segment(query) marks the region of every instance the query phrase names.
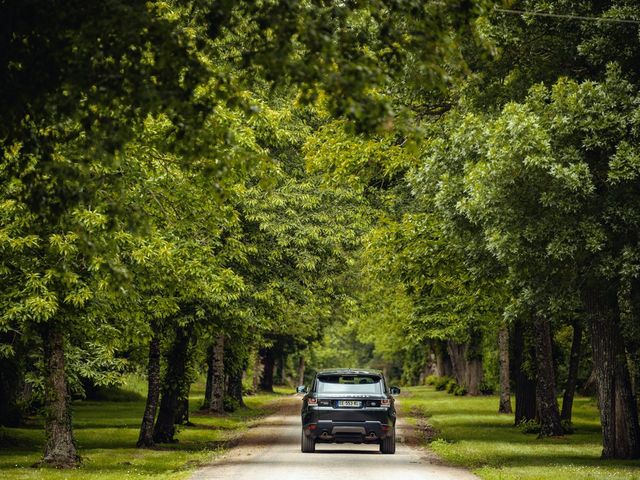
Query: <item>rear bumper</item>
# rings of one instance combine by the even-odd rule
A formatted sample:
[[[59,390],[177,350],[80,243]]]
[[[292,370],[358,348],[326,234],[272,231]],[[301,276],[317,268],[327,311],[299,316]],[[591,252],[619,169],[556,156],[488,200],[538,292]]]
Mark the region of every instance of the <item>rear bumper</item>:
[[[320,443],[376,443],[385,438],[391,426],[376,421],[354,422],[334,422],[330,420],[321,420],[317,422],[319,423],[306,425],[304,429],[305,434]]]
[[[359,409],[355,410],[345,409],[336,409],[328,407],[316,407],[304,410],[302,416],[302,430],[307,437],[313,438],[316,442],[325,443],[378,443],[393,431],[395,423],[395,410],[386,408]]]

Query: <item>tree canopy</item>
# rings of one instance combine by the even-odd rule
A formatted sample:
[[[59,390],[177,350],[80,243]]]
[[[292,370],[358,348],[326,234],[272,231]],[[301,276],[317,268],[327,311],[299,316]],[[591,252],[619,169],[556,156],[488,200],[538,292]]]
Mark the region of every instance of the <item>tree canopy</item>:
[[[65,467],[79,464],[71,420],[71,400],[118,381],[129,371],[145,372],[148,394],[138,446],[174,441],[175,425],[187,421],[190,384],[200,375],[207,377],[206,411],[217,414],[241,404],[244,395],[279,382],[303,381],[317,367],[372,366],[405,383],[445,382],[455,394],[477,395],[502,390],[501,409],[510,409],[509,390],[516,390],[516,422],[537,421],[541,437],[567,433],[574,390],[588,382],[578,365],[588,365],[600,404],[604,458],[640,458],[637,396],[640,333],[638,327],[640,122],[638,10],[632,1],[419,1],[412,0],[231,2],[214,0],[129,2],[110,0],[103,2],[6,1],[0,5],[0,155],[0,393],[3,424],[13,424],[42,405],[46,420],[45,464]],[[589,350],[579,355],[583,335],[589,338]],[[562,414],[555,396],[564,389]]]

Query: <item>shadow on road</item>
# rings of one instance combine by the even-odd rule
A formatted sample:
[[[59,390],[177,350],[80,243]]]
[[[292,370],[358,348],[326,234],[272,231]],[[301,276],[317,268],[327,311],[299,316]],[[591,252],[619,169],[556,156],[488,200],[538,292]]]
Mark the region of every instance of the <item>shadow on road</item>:
[[[378,451],[370,450],[354,450],[350,449],[330,450],[320,450],[316,449],[315,454],[359,454],[378,455],[382,454]]]

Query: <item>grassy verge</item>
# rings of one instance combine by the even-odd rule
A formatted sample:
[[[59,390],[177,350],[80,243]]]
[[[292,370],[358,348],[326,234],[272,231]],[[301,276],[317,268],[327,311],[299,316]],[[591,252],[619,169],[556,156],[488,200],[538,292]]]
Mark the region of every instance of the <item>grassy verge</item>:
[[[135,382],[126,393],[115,394],[113,399],[101,401],[74,401],[74,425],[77,443],[83,458],[83,467],[73,470],[56,470],[31,467],[41,458],[44,439],[41,418],[34,418],[23,428],[0,428],[0,477],[4,480],[27,479],[103,479],[186,478],[192,471],[221,453],[228,443],[244,431],[252,422],[276,409],[278,399],[286,392],[282,390],[274,394],[261,394],[245,398],[248,407],[220,417],[201,415],[195,412],[203,400],[202,385],[198,385],[190,401],[193,426],[180,427],[178,443],[160,446],[152,450],[140,450],[135,447],[144,406],[144,397],[134,394],[137,386]]]
[[[562,480],[640,479],[640,461],[604,461],[599,459],[601,451],[601,437],[597,407],[593,400],[588,398],[575,398],[573,418],[576,433],[555,439],[537,439],[536,435],[524,434],[518,429],[513,427],[513,415],[497,415],[498,398],[493,396],[485,397],[455,397],[442,392],[437,392],[431,387],[411,387],[400,401],[402,412],[411,423],[419,422],[422,415],[437,431],[436,439],[430,442],[430,447],[447,463],[469,468],[481,478],[491,480],[541,480],[545,479]]]

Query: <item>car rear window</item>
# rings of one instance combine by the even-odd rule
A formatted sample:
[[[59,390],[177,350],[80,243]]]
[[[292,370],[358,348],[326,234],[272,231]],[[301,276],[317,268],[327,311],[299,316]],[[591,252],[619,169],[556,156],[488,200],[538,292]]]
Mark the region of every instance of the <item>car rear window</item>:
[[[383,393],[381,377],[372,375],[325,375],[317,377],[317,393],[351,393],[374,394],[379,394]]]

